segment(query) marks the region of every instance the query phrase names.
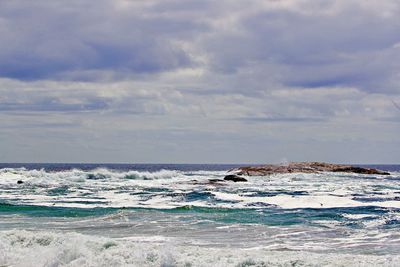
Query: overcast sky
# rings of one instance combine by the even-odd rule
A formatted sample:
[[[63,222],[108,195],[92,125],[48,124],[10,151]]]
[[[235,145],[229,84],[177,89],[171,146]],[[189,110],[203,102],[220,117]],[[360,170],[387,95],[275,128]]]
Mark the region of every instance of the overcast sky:
[[[0,6],[0,162],[64,162],[191,163],[259,163],[289,161],[322,161],[360,163],[400,163],[400,0],[328,0],[324,1],[306,0],[180,0],[46,0],[1,0]]]

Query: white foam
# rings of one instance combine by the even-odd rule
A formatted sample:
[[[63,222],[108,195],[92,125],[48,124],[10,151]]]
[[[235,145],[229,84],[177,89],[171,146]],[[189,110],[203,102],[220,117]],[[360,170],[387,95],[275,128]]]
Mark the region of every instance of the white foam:
[[[344,217],[350,219],[358,220],[366,218],[374,217],[378,217],[371,214],[343,214]]]
[[[398,266],[400,255],[386,255],[382,256],[324,253],[314,253],[303,251],[275,251],[259,247],[247,249],[188,246],[177,241],[160,238],[115,239],[71,233],[60,233],[17,231],[0,232],[0,266],[28,267],[33,266],[37,267],[44,266],[194,266],[221,266],[225,267],[234,266]]]
[[[89,171],[85,171],[77,169],[53,172],[51,171],[45,171],[44,169],[38,170],[27,170],[23,168],[12,169],[8,168],[4,169],[0,169],[0,184],[15,184],[19,179],[33,184],[41,184],[45,183],[50,184],[58,183],[81,182],[89,181],[90,182],[96,182],[96,180],[90,179],[89,175],[92,175],[98,181],[104,179],[112,180],[119,179],[140,179],[144,180],[163,179],[169,179],[183,176],[182,172],[173,170],[162,170],[153,172],[143,171],[135,171],[135,170],[123,172],[124,171],[116,171],[103,168],[99,168]]]
[[[212,192],[216,197],[222,200],[231,201],[239,201],[246,204],[257,203],[262,203],[279,206],[279,207],[287,209],[304,208],[323,208],[346,207],[353,207],[362,206],[365,204],[349,199],[351,198],[332,196],[327,195],[319,196],[297,196],[285,195],[283,194],[270,197],[250,197],[240,196],[236,194],[232,194],[220,192]]]
[[[265,204],[287,209],[306,208],[326,208],[372,206],[388,208],[400,208],[400,201],[392,200],[400,196],[400,181],[396,179],[372,179],[368,176],[330,173],[316,174],[279,174],[262,177],[248,177],[248,183],[225,182],[216,184],[208,183],[208,179],[222,178],[225,173],[221,171],[201,171],[187,172],[168,170],[162,170],[154,172],[140,171],[118,171],[101,168],[89,171],[85,171],[77,169],[53,172],[42,170],[27,170],[23,168],[17,169],[0,169],[0,198],[12,204],[21,204],[87,208],[100,207],[138,207],[161,208],[174,208],[180,205],[207,207],[242,208],[254,208],[261,207]],[[216,199],[185,201],[184,195],[191,192],[211,192]],[[362,202],[353,197],[354,195],[369,197],[386,197],[387,201]],[[272,191],[276,193],[287,191],[274,196],[262,197],[256,194]],[[57,193],[52,193],[52,189],[56,191],[63,187],[65,192]],[[24,184],[17,184],[17,180],[23,180]],[[300,190],[302,194],[289,194]]]

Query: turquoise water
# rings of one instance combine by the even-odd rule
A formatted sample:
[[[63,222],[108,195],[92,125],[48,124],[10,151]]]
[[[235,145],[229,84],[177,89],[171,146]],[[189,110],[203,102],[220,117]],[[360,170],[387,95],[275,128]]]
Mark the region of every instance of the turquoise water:
[[[292,210],[272,209],[243,209],[211,208],[193,207],[187,206],[171,209],[123,208],[125,209],[113,208],[75,208],[57,207],[35,206],[0,204],[0,215],[11,215],[15,214],[32,217],[60,217],[69,218],[92,217],[116,214],[122,211],[129,213],[141,212],[146,213],[157,212],[162,213],[166,216],[172,215],[191,216],[193,221],[200,220],[207,220],[218,223],[227,223],[260,224],[274,226],[284,226],[300,224],[317,225],[319,220],[331,220],[352,228],[362,228],[362,224],[359,219],[349,218],[342,215],[371,215],[363,217],[363,221],[369,221],[373,220],[378,216],[388,216],[394,212],[400,212],[396,209],[388,209],[370,206],[351,208],[333,208],[321,210],[317,209],[296,209]],[[388,219],[379,227],[395,227],[400,225],[400,219]]]

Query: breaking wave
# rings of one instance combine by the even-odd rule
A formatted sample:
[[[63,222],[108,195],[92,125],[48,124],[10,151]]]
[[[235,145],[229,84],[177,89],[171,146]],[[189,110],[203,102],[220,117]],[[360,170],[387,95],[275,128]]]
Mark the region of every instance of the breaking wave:
[[[332,173],[316,174],[281,174],[262,177],[248,177],[248,182],[243,183],[223,182],[225,171],[186,171],[172,170],[144,171],[131,170],[123,171],[100,168],[89,170],[74,169],[59,171],[50,171],[43,169],[35,170],[29,170],[22,168],[6,168],[0,170],[0,202],[15,205],[30,205],[64,207],[93,208],[99,207],[108,208],[140,208],[171,209],[186,206],[218,208],[249,209],[272,207],[287,209],[311,208],[316,209],[363,207],[369,206],[400,209],[400,177],[397,172],[388,177],[367,175]]]
[[[162,237],[125,239],[115,239],[71,233],[41,232],[19,231],[0,232],[0,266],[22,266],[26,267],[33,266],[138,266],[194,266],[233,266],[237,267],[252,266],[377,266],[398,266],[400,256],[394,255],[386,256],[339,254],[335,253],[324,254],[312,253],[305,251],[272,251],[261,248],[245,249],[213,248],[182,245]]]

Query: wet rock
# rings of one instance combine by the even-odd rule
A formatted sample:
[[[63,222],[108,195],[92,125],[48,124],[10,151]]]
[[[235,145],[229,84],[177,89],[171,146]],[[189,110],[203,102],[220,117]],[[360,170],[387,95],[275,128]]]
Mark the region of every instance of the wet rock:
[[[17,184],[23,184],[25,182],[21,180],[19,180],[18,179]]]
[[[347,172],[363,174],[371,174],[386,175],[390,175],[390,173],[374,169],[358,167],[347,167],[343,168],[340,168],[332,170],[334,172]]]
[[[91,173],[87,174],[87,179],[94,180],[100,180],[108,178],[105,176],[107,175],[101,174],[94,174]]]
[[[235,169],[237,175],[258,176],[264,176],[273,174],[296,173],[309,173],[332,172],[343,172],[350,173],[369,174],[386,175],[390,175],[390,173],[370,168],[365,168],[342,164],[335,164],[320,162],[293,162],[288,164],[280,165],[273,165],[249,166],[242,167]]]
[[[247,179],[244,178],[237,175],[228,175],[224,177],[225,182],[226,181],[241,182],[247,182]]]

